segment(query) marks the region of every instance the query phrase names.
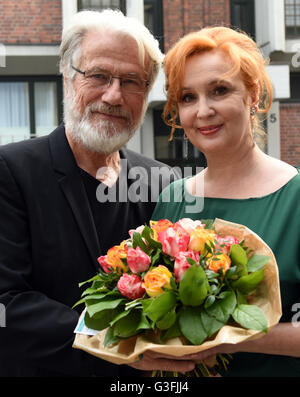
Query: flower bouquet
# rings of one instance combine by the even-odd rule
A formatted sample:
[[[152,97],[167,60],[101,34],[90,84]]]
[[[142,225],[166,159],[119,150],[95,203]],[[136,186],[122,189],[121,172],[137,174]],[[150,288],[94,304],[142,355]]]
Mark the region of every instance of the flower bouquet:
[[[100,265],[99,272],[95,277],[80,284],[91,283],[75,306],[84,303],[86,308],[82,315],[86,326],[97,331],[93,336],[77,333],[73,346],[116,364],[127,364],[137,361],[140,354],[147,350],[164,353],[175,357],[199,352],[223,343],[238,343],[247,339],[259,337],[278,322],[281,315],[281,304],[277,264],[271,249],[254,233],[244,226],[219,219],[195,221],[185,217],[174,224],[168,220],[150,221],[150,224],[129,231],[130,238],[109,249],[106,255],[97,258]]]

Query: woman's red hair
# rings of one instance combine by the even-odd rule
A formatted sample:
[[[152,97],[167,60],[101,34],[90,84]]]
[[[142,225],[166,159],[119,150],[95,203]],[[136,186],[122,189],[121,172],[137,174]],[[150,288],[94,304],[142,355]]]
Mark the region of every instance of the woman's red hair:
[[[227,54],[231,60],[233,65],[232,69],[224,77],[234,76],[240,72],[246,87],[250,93],[256,93],[259,99],[258,113],[267,113],[271,106],[273,95],[273,91],[272,84],[265,68],[266,63],[260,51],[253,40],[247,34],[222,26],[217,27],[205,28],[199,31],[188,34],[179,40],[169,51],[166,56],[164,62],[164,67],[166,78],[167,101],[164,110],[163,117],[166,123],[172,127],[170,140],[172,139],[175,128],[182,128],[177,124],[178,116],[178,109],[177,105],[180,100],[186,62],[188,58],[196,54],[200,54],[207,51],[220,50]]]

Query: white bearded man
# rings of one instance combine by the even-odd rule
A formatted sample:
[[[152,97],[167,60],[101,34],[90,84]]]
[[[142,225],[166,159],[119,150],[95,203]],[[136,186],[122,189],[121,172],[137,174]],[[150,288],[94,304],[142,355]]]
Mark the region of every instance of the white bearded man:
[[[92,277],[98,269],[97,258],[110,248],[129,236],[127,231],[149,221],[155,205],[151,200],[151,186],[157,187],[160,182],[147,179],[153,167],[168,169],[163,164],[125,149],[124,145],[141,125],[147,105],[147,97],[161,65],[162,57],[157,42],[146,28],[136,20],[125,17],[121,12],[106,10],[101,13],[90,11],[84,11],[77,14],[63,32],[60,54],[61,59],[60,66],[64,81],[64,123],[47,136],[2,146],[0,151],[0,302],[6,308],[6,328],[1,328],[0,349],[0,376],[120,376],[119,367],[72,348],[75,328],[82,308],[71,309],[80,296],[79,283]],[[129,170],[135,167],[142,167],[146,176],[142,182],[147,190],[149,200],[131,200],[100,202],[95,195],[99,184],[107,190],[115,187],[123,171],[122,166],[125,162]],[[170,182],[167,174],[161,178],[161,188]],[[125,174],[126,185],[120,185],[119,190],[130,186],[131,181]],[[104,167],[108,168],[108,174],[98,174],[98,170]]]

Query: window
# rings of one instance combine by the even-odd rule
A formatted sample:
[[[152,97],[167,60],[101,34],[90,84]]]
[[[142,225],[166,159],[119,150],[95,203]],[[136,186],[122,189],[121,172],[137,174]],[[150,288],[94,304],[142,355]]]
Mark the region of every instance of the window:
[[[56,76],[50,77],[39,77],[35,78],[31,77],[21,78],[10,78],[6,77],[0,79],[0,145],[5,144],[48,134],[62,122],[62,95],[61,78]]]
[[[231,24],[233,28],[238,28],[247,33],[253,38],[255,38],[255,7],[254,0],[230,0],[231,20]]]
[[[144,0],[144,24],[151,32],[159,42],[160,48],[162,52],[164,50],[163,31],[163,21],[162,0]]]
[[[288,38],[295,38],[300,37],[300,0],[285,0],[285,15],[286,37]]]
[[[171,127],[167,126],[162,119],[163,107],[158,107],[153,110],[154,131],[155,137],[155,158],[173,167],[179,166],[183,169],[185,167],[192,167],[194,175],[195,167],[206,167],[206,160],[203,154],[196,149],[189,141],[187,141],[188,147],[188,153],[186,153],[186,143],[183,138],[183,130],[176,129],[172,142],[168,141],[171,130]]]
[[[120,9],[125,15],[126,11],[126,4],[125,0],[78,0],[78,11],[86,9],[91,9],[100,11],[106,8],[116,9]]]

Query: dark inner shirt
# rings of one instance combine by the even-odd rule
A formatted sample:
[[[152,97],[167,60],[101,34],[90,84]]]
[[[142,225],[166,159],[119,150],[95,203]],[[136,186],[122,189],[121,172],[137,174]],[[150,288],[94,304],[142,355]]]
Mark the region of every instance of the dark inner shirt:
[[[122,198],[126,197],[126,191],[130,183],[126,186],[119,183],[121,179],[118,179],[115,185],[111,189],[80,168],[81,175],[87,194],[96,228],[101,249],[100,255],[105,255],[108,249],[115,245],[119,245],[123,240],[129,238],[128,231],[141,225],[149,222],[156,203],[144,202],[131,202],[127,200],[121,203],[118,199],[120,191]],[[98,197],[107,197],[109,193],[113,200],[101,202],[97,199],[96,192],[98,192]],[[99,195],[101,190],[103,194]]]

